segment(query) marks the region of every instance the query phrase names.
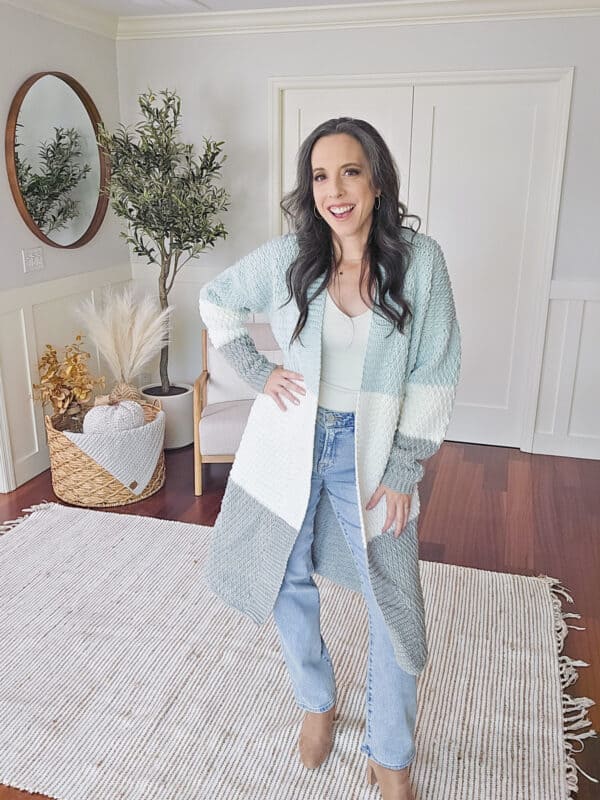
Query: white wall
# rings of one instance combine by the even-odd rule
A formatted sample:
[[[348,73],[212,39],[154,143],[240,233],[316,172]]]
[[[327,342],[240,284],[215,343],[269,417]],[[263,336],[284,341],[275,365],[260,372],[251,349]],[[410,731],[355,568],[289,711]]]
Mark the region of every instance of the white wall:
[[[22,83],[33,73],[50,70],[66,72],[79,81],[91,96],[104,122],[113,127],[119,120],[118,90],[115,40],[73,27],[0,3],[0,115],[5,125],[12,98]],[[5,161],[2,157],[0,168],[0,239],[2,246],[0,273],[0,291],[17,288],[122,264],[128,260],[127,246],[119,236],[121,226],[109,209],[100,230],[91,242],[82,247],[71,250],[52,247],[44,244],[28,229],[18,212],[8,185]],[[45,271],[24,274],[20,249],[42,246],[45,265]]]
[[[206,265],[222,267],[269,236],[268,182],[269,176],[268,131],[268,77],[376,73],[569,65],[575,66],[573,102],[553,279],[597,281],[600,261],[600,238],[596,235],[599,213],[598,176],[600,172],[600,107],[596,101],[600,66],[600,16],[514,21],[412,25],[382,28],[207,36],[174,39],[124,40],[117,43],[122,120],[130,123],[137,118],[136,96],[146,88],[176,88],[183,100],[182,132],[186,140],[200,143],[202,134],[225,140],[228,155],[223,180],[233,196],[232,208],[225,218],[231,238],[193,264],[192,269],[200,270]]]

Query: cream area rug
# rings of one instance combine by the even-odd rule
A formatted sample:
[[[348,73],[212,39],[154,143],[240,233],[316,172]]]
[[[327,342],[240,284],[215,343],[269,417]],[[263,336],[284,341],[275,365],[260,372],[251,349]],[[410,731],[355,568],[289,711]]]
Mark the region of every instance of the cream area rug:
[[[367,620],[362,596],[317,577],[322,595],[322,627],[336,669],[339,697],[334,749],[320,769],[307,771],[298,760],[296,746],[302,712],[295,707],[272,618],[262,627],[220,603],[200,577],[211,533],[211,527],[41,503],[3,526],[0,538],[0,783],[66,800],[300,800],[375,800],[380,790],[366,785],[364,757],[359,751],[364,721]],[[586,717],[593,700],[566,694],[584,663],[561,655],[568,619],[580,615],[561,612],[561,598],[573,602],[556,578],[519,576],[421,561],[430,657],[418,683],[417,756],[410,769],[416,800],[564,800],[576,794],[579,768],[573,759],[587,737],[596,735]]]

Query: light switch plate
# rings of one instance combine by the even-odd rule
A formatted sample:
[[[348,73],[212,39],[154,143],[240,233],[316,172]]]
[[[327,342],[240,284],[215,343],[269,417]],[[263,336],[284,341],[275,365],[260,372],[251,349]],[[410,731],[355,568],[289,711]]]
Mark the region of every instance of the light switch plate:
[[[36,248],[24,249],[22,251],[22,259],[24,272],[27,273],[43,270],[45,266],[43,256],[43,252],[41,247],[34,247]]]

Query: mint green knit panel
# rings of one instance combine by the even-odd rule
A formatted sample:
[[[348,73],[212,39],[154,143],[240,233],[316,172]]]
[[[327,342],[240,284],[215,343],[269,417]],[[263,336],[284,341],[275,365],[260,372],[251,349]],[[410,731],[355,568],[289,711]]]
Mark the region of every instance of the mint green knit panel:
[[[412,494],[424,473],[423,461],[431,457],[440,447],[451,418],[461,364],[461,338],[452,289],[444,255],[438,243],[430,238],[429,245],[432,249],[432,271],[429,295],[423,321],[415,363],[406,381],[404,398],[389,457],[381,481],[383,485],[402,493]]]

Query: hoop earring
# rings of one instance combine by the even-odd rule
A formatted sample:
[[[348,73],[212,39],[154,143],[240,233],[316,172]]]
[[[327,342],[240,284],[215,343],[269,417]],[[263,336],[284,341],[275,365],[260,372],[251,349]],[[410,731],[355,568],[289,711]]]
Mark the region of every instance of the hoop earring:
[[[322,219],[321,215],[318,212],[316,206],[316,204],[314,204],[313,207],[313,212],[314,216],[318,219]]]
[[[375,210],[379,210],[381,205],[381,195],[380,195],[376,197],[375,204],[374,206]]]

